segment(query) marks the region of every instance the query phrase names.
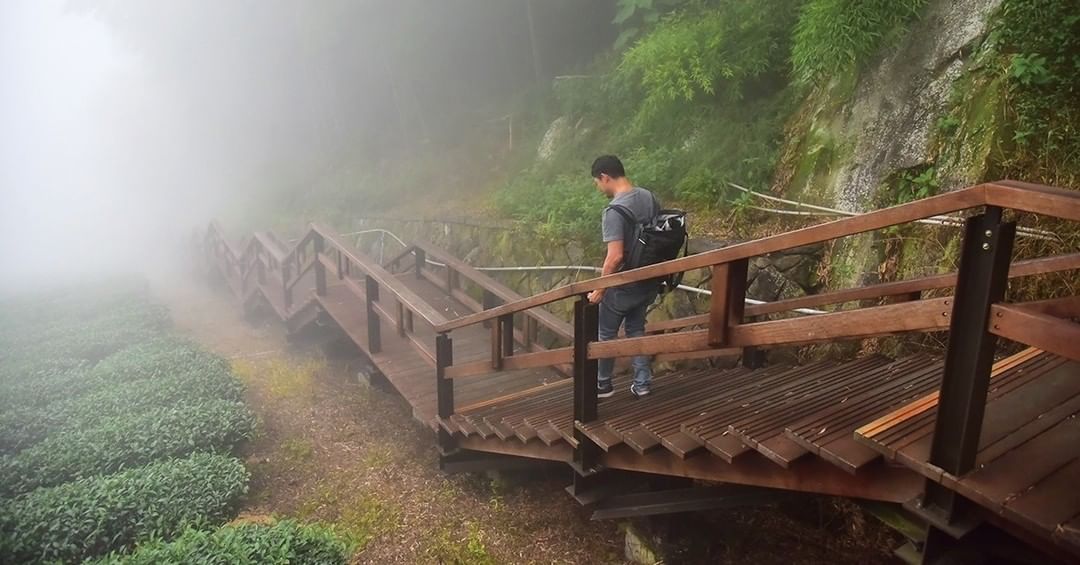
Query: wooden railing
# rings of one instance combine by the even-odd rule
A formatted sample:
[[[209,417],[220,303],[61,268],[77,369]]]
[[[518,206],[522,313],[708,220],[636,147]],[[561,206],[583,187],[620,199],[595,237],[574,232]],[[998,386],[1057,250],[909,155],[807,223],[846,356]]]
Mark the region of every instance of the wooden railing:
[[[973,468],[996,335],[1080,361],[1080,325],[1066,319],[1080,315],[1080,296],[1023,304],[1004,303],[1008,278],[1080,269],[1080,254],[1076,253],[1011,263],[1015,223],[1003,220],[1005,209],[1080,222],[1080,193],[1056,188],[1007,181],[988,183],[852,217],[845,218],[662,263],[574,283],[516,301],[495,305],[436,326],[439,356],[436,374],[440,393],[453,389],[445,380],[502,369],[574,363],[574,419],[578,429],[597,418],[596,360],[636,355],[697,356],[737,355],[749,349],[916,332],[948,330],[950,335],[931,463],[959,476]],[[769,304],[745,306],[748,261],[753,257],[905,224],[930,217],[978,209],[966,222],[959,272],[783,300]],[[597,308],[584,297],[592,291],[701,268],[712,269],[712,283],[709,314],[649,325],[649,336],[597,342]],[[475,324],[490,323],[506,328],[514,327],[514,316],[569,298],[576,299],[572,346],[500,359],[500,333],[493,332],[491,362],[454,365],[452,331]],[[748,318],[812,307],[885,298],[889,303],[789,319],[747,322]],[[958,516],[953,492],[927,487],[926,504],[941,522],[950,522]],[[576,433],[575,463],[581,478],[596,470],[599,448],[580,432]],[[453,394],[439,397],[439,417],[448,418],[454,413]],[[953,296],[923,298],[926,291],[953,288]],[[439,443],[444,450],[454,449],[452,438],[442,432]]]
[[[288,250],[269,233],[257,233],[237,247],[230,244],[217,224],[211,223],[204,242],[208,256],[216,262],[232,290],[246,299],[259,289],[286,321],[300,315],[315,298],[326,295],[328,273],[333,274],[367,310],[367,350],[374,356],[382,351],[382,323],[388,324],[434,366],[438,416],[446,420],[455,413],[453,379],[515,369],[570,366],[574,382],[573,416],[579,428],[597,418],[596,379],[597,359],[652,354],[661,360],[743,354],[762,348],[924,331],[950,331],[930,462],[957,477],[973,468],[996,338],[1002,337],[1080,361],[1080,325],[1068,320],[1080,316],[1080,295],[1016,304],[1004,302],[1009,278],[1080,269],[1080,252],[1012,263],[1015,223],[1003,220],[1006,209],[1080,222],[1080,192],[1014,182],[997,181],[857,216],[845,218],[651,266],[577,282],[525,298],[454,257],[424,242],[413,243],[383,266],[365,257],[332,231],[315,224]],[[966,222],[958,272],[782,300],[767,304],[745,306],[748,261],[754,257],[966,210],[977,210]],[[597,342],[598,309],[584,298],[590,291],[702,268],[713,272],[709,313],[649,325],[647,336]],[[415,276],[426,279],[477,312],[450,320],[409,289],[392,271],[399,271],[410,256]],[[454,364],[452,332],[478,323],[490,327],[491,357]],[[940,524],[954,520],[960,511],[952,491],[929,485],[923,501]],[[600,449],[582,434],[576,432],[575,465],[581,478],[595,471]],[[776,320],[748,320],[797,309],[884,299],[886,303]],[[576,299],[572,327],[543,307],[568,298]],[[314,279],[314,295],[296,305],[293,290],[310,276]],[[434,351],[414,328],[416,317],[435,333]],[[453,438],[440,426],[439,445],[445,454],[456,449]],[[952,288],[952,296],[925,297],[926,292]]]
[[[436,357],[429,344],[415,329],[414,322],[417,318],[432,329],[446,323],[447,319],[379,264],[369,259],[328,228],[315,224],[286,252],[281,251],[279,243],[268,234],[257,233],[238,249],[229,244],[218,224],[212,222],[206,236],[206,251],[221,264],[228,283],[234,292],[247,299],[259,286],[286,323],[310,302],[294,303],[294,288],[313,272],[315,296],[326,296],[328,272],[336,277],[357,300],[365,304],[367,317],[367,350],[372,354],[379,354],[383,348],[383,323],[389,324],[400,338],[408,341],[421,356],[434,366]],[[389,312],[380,296],[391,298],[394,308]]]
[[[482,374],[494,371],[546,366],[551,366],[568,375],[571,370],[568,344],[574,335],[572,326],[554,314],[541,307],[525,310],[517,319],[518,325],[513,323],[514,317],[503,317],[491,322],[485,322],[492,332],[492,352],[490,360],[478,360],[456,365],[448,369],[448,377],[453,378]],[[390,270],[398,270],[405,266],[415,271],[417,277],[426,279],[458,301],[477,312],[524,299],[518,293],[454,256],[424,241],[415,241],[385,264]],[[524,354],[518,354],[516,345],[520,345]],[[412,264],[405,262],[411,257]]]

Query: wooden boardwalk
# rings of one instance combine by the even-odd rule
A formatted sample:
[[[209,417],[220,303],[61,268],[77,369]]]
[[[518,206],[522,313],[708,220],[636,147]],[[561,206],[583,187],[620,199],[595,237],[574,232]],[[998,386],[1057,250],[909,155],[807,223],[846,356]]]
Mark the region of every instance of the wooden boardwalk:
[[[992,234],[1012,229],[988,212],[970,219],[960,273],[838,291],[744,308],[746,259],[751,256],[985,204],[1080,220],[1080,197],[1048,188],[1006,184],[975,188],[745,244],[737,251],[722,250],[568,286],[526,299],[438,248],[419,242],[380,265],[327,229],[316,225],[289,251],[271,234],[258,233],[237,247],[213,224],[205,241],[209,263],[247,307],[262,303],[296,333],[317,320],[331,321],[362,350],[411,407],[416,418],[433,429],[446,461],[472,461],[473,454],[567,462],[575,471],[574,494],[585,502],[601,477],[624,471],[901,503],[929,523],[924,555],[933,556],[946,535],[962,539],[961,523],[987,521],[1066,559],[1080,559],[1080,437],[1080,326],[1068,320],[1080,316],[1080,297],[1065,297],[1014,305],[995,297],[1007,279],[1080,269],[1080,253],[1009,263],[1008,247]],[[595,342],[596,309],[579,300],[573,326],[543,309],[546,304],[606,286],[704,266],[714,271],[710,314],[649,324],[647,337]],[[794,366],[756,364],[755,349],[919,331],[951,331],[954,336],[944,358],[922,355],[894,359],[879,355]],[[655,378],[652,396],[633,398],[623,377],[617,377],[614,397],[595,398],[595,359],[649,353],[670,361],[728,358],[708,368],[684,364]],[[744,317],[855,302],[859,305],[827,314],[748,322]],[[992,364],[993,335],[1031,346]],[[662,508],[696,508],[685,491]],[[924,297],[922,293],[952,288],[957,296]],[[1002,248],[993,266],[977,254]],[[952,504],[957,497],[975,504],[969,509]]]

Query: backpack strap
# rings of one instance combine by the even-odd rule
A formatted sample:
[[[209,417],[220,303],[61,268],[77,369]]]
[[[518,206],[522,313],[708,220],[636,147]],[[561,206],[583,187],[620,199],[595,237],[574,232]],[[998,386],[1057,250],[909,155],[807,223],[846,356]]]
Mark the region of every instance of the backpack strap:
[[[609,204],[606,208],[614,211],[620,214],[626,221],[629,226],[633,226],[639,223],[636,219],[631,211],[626,206],[619,204]]]

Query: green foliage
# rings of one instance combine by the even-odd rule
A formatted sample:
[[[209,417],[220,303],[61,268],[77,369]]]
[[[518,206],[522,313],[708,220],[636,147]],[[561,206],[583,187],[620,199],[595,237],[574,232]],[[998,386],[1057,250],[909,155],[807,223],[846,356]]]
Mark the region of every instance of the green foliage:
[[[895,204],[904,203],[922,199],[936,194],[940,186],[937,176],[937,171],[935,167],[927,167],[920,171],[914,170],[903,171],[899,174]]]
[[[16,451],[43,439],[48,433],[95,426],[106,419],[199,398],[241,400],[243,387],[231,372],[226,361],[191,344],[173,339],[157,339],[122,350],[101,361],[92,370],[79,374],[80,384],[86,390],[84,394],[65,398],[43,405],[19,406],[0,414],[0,452]]]
[[[43,360],[83,360],[95,362],[127,345],[139,342],[159,333],[169,322],[165,307],[149,303],[146,293],[126,294],[126,301],[119,290],[87,288],[86,296],[62,293],[5,302],[0,308],[5,322],[0,332],[0,386],[17,385],[11,372],[21,361],[36,364]],[[11,398],[3,398],[0,405],[6,405]]]
[[[337,565],[346,563],[351,548],[329,529],[318,525],[304,525],[291,521],[279,521],[272,525],[252,524],[229,525],[212,532],[190,527],[172,543],[159,540],[141,544],[130,555],[114,554],[93,563],[101,565],[215,564],[270,565],[302,564],[307,565]]]
[[[523,222],[541,236],[564,240],[570,238],[576,239],[585,234],[594,233],[599,241],[600,212],[606,204],[605,200],[592,184],[585,169],[588,164],[582,164],[582,174],[575,176],[561,175],[548,182],[535,174],[525,174],[516,178],[504,189],[496,194],[496,205],[506,213]]]
[[[798,81],[810,82],[852,72],[857,65],[904,31],[904,25],[919,14],[928,0],[809,0],[802,8],[795,30],[791,56],[794,75]]]
[[[990,55],[984,68],[991,73],[1000,73],[1007,77],[1008,105],[1014,151],[1006,151],[1002,156],[997,175],[1067,186],[1075,185],[1080,176],[1080,13],[1073,2],[1061,0],[1005,0],[996,15],[988,42]]]
[[[246,493],[249,476],[240,461],[234,458],[210,454],[196,454],[186,459],[167,460],[109,475],[89,477],[55,487],[38,489],[28,494],[0,502],[0,553],[10,562],[47,561],[78,561],[124,547],[137,540],[174,536],[187,526],[203,526],[218,523],[230,515],[242,495]]]
[[[729,102],[741,99],[744,84],[783,64],[794,11],[791,2],[776,0],[766,1],[734,0],[715,7],[697,5],[664,18],[654,31],[642,39],[624,54],[615,78],[630,88],[640,89],[644,96],[636,120],[639,127],[646,127],[659,115],[671,107],[719,95]]]
[[[124,468],[143,465],[158,459],[181,456],[198,451],[228,451],[253,434],[254,417],[243,403],[226,399],[196,399],[106,419],[95,425],[85,427],[71,426],[14,455],[0,457],[0,495],[9,496],[91,475],[114,472]]]

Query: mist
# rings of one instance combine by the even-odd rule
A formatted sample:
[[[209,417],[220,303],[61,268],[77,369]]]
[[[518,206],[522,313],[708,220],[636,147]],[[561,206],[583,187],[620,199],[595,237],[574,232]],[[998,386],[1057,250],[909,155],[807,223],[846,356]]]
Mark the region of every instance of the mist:
[[[611,42],[611,2],[599,2],[585,10],[567,1],[544,3],[471,1],[452,6],[415,1],[321,2],[139,2],[128,0],[17,0],[0,6],[0,124],[0,189],[3,193],[0,227],[0,258],[6,266],[2,287],[11,288],[90,277],[171,261],[163,251],[176,249],[215,216],[252,228],[253,212],[285,199],[302,204],[309,186],[344,170],[377,174],[386,163],[452,145],[462,129],[500,119],[503,102],[586,62]]]

